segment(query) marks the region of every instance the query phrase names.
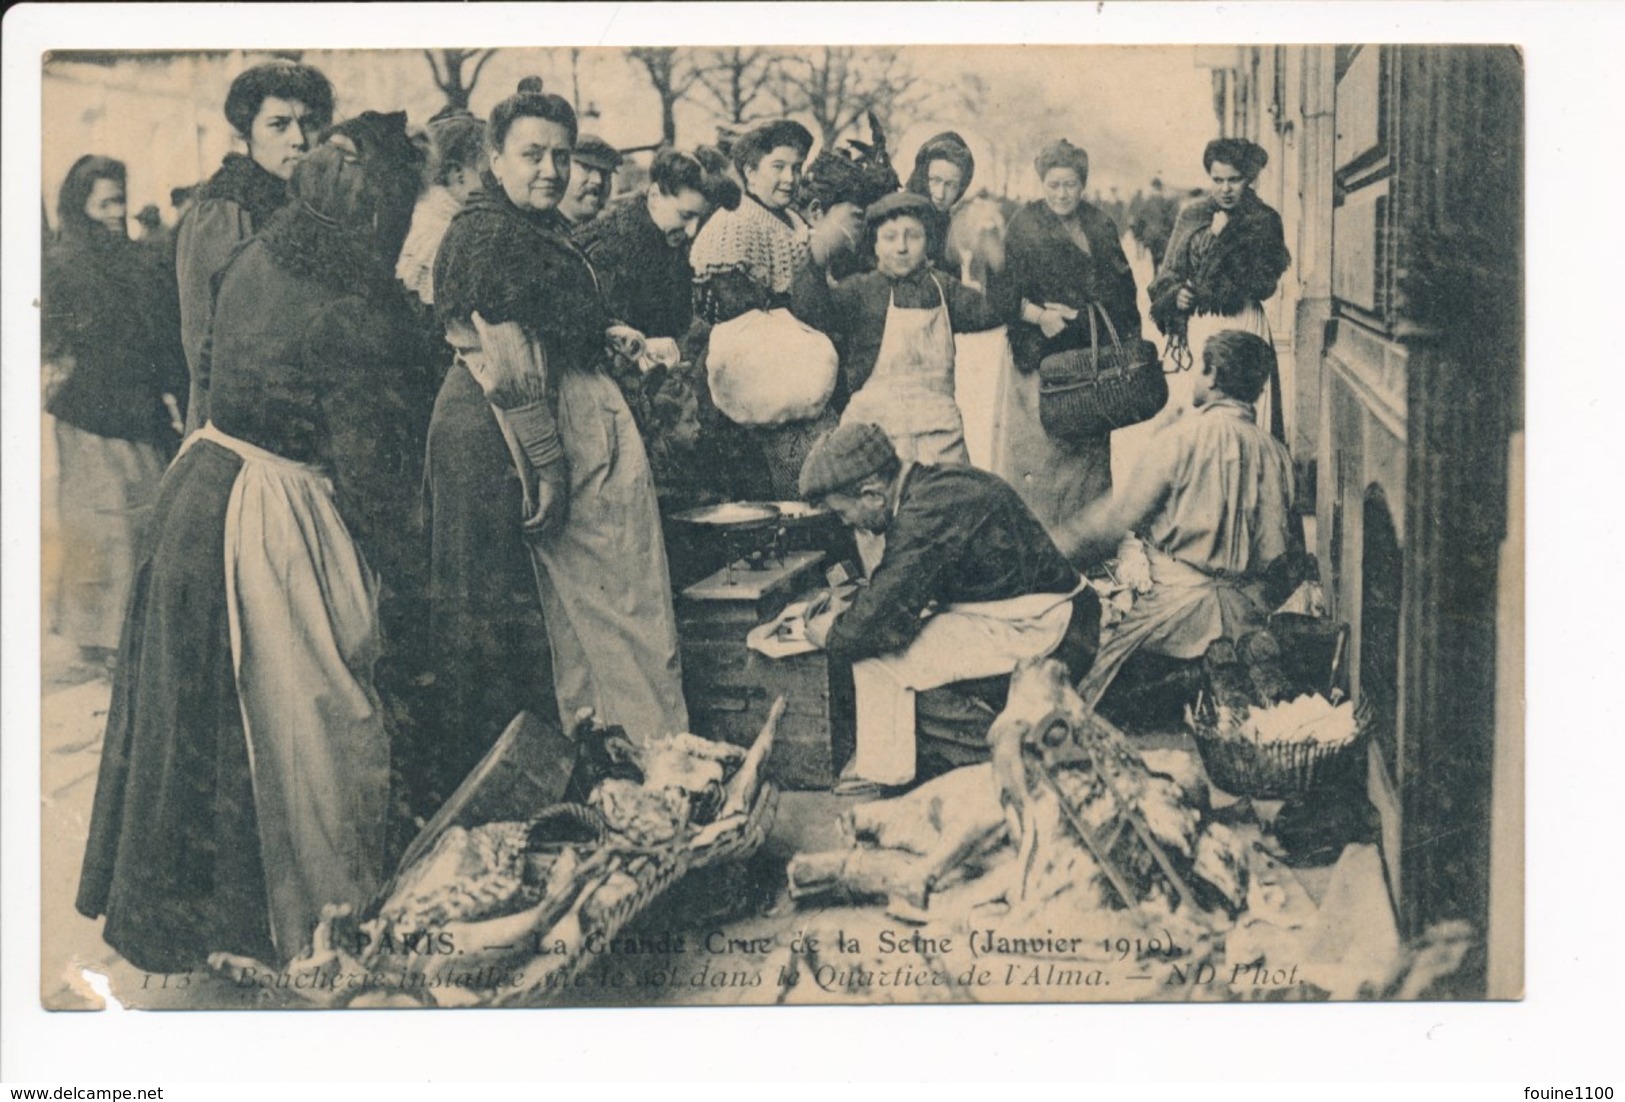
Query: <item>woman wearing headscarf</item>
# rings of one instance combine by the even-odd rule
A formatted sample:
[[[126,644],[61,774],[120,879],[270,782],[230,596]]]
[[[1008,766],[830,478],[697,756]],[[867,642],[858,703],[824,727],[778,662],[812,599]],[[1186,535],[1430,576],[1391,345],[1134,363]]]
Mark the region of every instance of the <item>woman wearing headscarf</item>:
[[[291,202],[237,254],[221,277],[214,318],[211,421],[191,437],[163,480],[150,554],[142,564],[122,644],[77,905],[86,916],[106,915],[105,940],[142,970],[173,972],[201,967],[214,951],[285,963],[303,952],[325,905],[365,906],[386,874],[391,738],[373,672],[381,650],[377,562],[394,572],[414,454],[413,398],[399,393],[414,347],[393,268],[422,179],[422,154],[406,135],[405,116],[367,113],[337,128],[293,173]]]
[[[969,146],[957,132],[945,131],[930,138],[922,145],[916,155],[914,168],[907,183],[907,190],[928,200],[938,223],[934,230],[935,249],[931,258],[937,265],[942,266],[949,222],[955,207],[968,192],[974,174],[975,162]]]
[[[58,236],[43,254],[42,334],[47,383],[46,411],[51,414],[59,467],[60,570],[56,627],[90,662],[105,662],[115,652],[133,581],[139,546],[154,504],[163,470],[179,441],[170,407],[185,395],[186,379],[172,281],[148,248],[130,240],[125,229],[126,170],[121,161],[86,155],[74,163],[58,195]]]
[[[1045,194],[1014,213],[1006,230],[1006,272],[1020,309],[1012,313],[1010,332],[1015,371],[1006,375],[995,449],[995,472],[1007,478],[1050,531],[1111,489],[1110,435],[1074,444],[1054,440],[1044,432],[1039,415],[1039,363],[1045,356],[1091,345],[1087,309],[1092,304],[1101,308],[1124,340],[1139,338],[1140,321],[1132,272],[1111,219],[1082,198],[1090,165],[1086,151],[1063,139],[1043,149],[1034,163]]]
[[[1207,195],[1186,205],[1178,214],[1161,269],[1149,288],[1152,319],[1167,337],[1184,345],[1193,362],[1200,366],[1203,346],[1214,333],[1236,328],[1274,343],[1262,301],[1273,295],[1290,262],[1280,215],[1257,197],[1253,186],[1268,160],[1268,153],[1255,143],[1238,137],[1210,141],[1203,152],[1203,163],[1213,185]],[[1260,418],[1278,439],[1285,439],[1278,372],[1272,368],[1270,383],[1259,403]]]
[[[517,704],[538,708],[551,691],[566,728],[583,706],[640,740],[688,730],[668,566],[649,461],[629,407],[604,361],[609,318],[594,270],[557,209],[568,185],[577,122],[570,104],[527,83],[490,114],[487,185],[451,223],[435,265],[436,309],[459,363],[448,373],[436,405],[429,446],[436,642],[450,691],[474,705],[466,717],[450,713],[472,765]],[[520,637],[539,601],[551,655],[552,679],[538,665],[533,640]],[[521,649],[507,654],[499,644],[515,640]],[[454,636],[465,630],[476,638],[467,644]]]
[[[319,69],[289,61],[277,60],[248,69],[233,80],[224,107],[224,114],[247,151],[228,153],[218,171],[198,189],[176,232],[176,261],[183,343],[192,382],[187,407],[187,431],[194,430],[208,419],[208,363],[206,358],[215,280],[238,247],[262,227],[288,201],[288,183],[299,160],[310,147],[311,138],[329,126],[334,110],[333,87]]]
[[[695,316],[712,328],[736,320],[753,311],[768,311],[788,307],[793,279],[808,258],[811,226],[793,206],[800,194],[802,170],[812,145],[812,134],[799,123],[783,120],[759,125],[733,141],[728,151],[744,184],[744,197],[735,210],[717,211],[700,230],[689,253],[694,275]],[[774,424],[754,423],[744,426],[744,437],[762,454],[767,492],[777,499],[794,499],[801,464],[817,438],[838,424],[835,413],[826,406],[810,415]],[[713,351],[708,340],[707,360]]]

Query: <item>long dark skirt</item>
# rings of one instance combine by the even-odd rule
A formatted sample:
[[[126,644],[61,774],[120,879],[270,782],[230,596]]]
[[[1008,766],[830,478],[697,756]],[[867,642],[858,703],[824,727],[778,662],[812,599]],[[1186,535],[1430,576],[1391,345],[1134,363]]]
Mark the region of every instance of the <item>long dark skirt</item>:
[[[248,756],[232,664],[225,583],[223,518],[242,460],[225,448],[200,440],[178,459],[164,477],[122,637],[95,800],[76,906],[86,916],[106,915],[105,941],[140,969],[169,972],[202,967],[209,952],[222,951],[275,959]]]

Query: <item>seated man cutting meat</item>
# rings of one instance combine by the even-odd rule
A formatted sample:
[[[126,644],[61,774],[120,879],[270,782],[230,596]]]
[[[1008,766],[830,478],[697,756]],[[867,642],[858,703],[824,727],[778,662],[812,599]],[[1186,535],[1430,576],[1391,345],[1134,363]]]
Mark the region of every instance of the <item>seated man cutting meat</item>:
[[[799,487],[803,499],[828,506],[849,526],[885,537],[884,552],[852,603],[814,612],[807,621],[807,637],[837,658],[852,662],[856,702],[856,751],[834,791],[857,796],[908,784],[915,777],[915,692],[961,681],[1010,673],[1020,660],[1047,656],[1059,646],[1075,613],[1072,598],[1084,590],[1080,577],[1014,490],[997,477],[971,467],[902,463],[885,433],[875,425],[857,422],[840,426],[817,444],[803,464]]]
[[[1208,340],[1194,384],[1191,411],[1163,432],[1124,486],[1088,507],[1058,535],[1058,542],[1074,562],[1095,563],[1111,554],[1128,532],[1140,536],[1150,563],[1152,589],[1138,597],[1126,616],[1105,634],[1095,664],[1079,690],[1086,703],[1096,704],[1131,655],[1141,651],[1177,659],[1199,659],[1217,638],[1235,639],[1263,625],[1269,610],[1263,597],[1265,568],[1293,547],[1288,534],[1294,478],[1287,449],[1256,424],[1253,405],[1274,366],[1274,352],[1262,338],[1239,330],[1224,330]]]

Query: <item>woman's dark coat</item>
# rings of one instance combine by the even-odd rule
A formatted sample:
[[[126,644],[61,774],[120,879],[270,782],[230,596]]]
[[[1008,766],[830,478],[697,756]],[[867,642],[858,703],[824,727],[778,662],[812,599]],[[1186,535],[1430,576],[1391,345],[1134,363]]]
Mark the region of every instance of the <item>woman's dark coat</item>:
[[[44,254],[41,303],[43,352],[47,362],[73,362],[73,367],[46,405],[47,412],[74,427],[101,436],[152,444],[171,455],[179,442],[162,396],[169,394],[184,403],[187,383],[174,282],[148,249],[85,219],[63,225],[63,232]]]
[[[1088,254],[1079,249],[1061,220],[1041,199],[1019,209],[1009,222],[1006,234],[1006,279],[1012,283],[1011,294],[1018,306],[1021,299],[1038,306],[1053,302],[1081,310],[1091,301],[1103,307],[1123,340],[1138,339],[1141,327],[1134,280],[1117,228],[1110,218],[1089,203],[1080,203],[1071,217],[1091,246]],[[1087,318],[1083,316],[1054,338],[1045,338],[1037,326],[1021,322],[1013,314],[1009,331],[1014,360],[1022,372],[1033,372],[1045,355],[1089,346],[1090,332]]]
[[[1290,264],[1281,217],[1249,189],[1229,216],[1228,223],[1204,254],[1192,246],[1210,225],[1220,208],[1211,196],[1193,201],[1179,212],[1161,270],[1148,289],[1152,318],[1164,335],[1183,331],[1187,314],[1234,315],[1253,302],[1261,302],[1275,293],[1280,278]],[[1178,291],[1188,284],[1196,297],[1192,310],[1183,313],[1177,306]]]
[[[288,183],[264,169],[246,155],[228,153],[219,170],[198,189],[193,202],[177,229],[175,248],[182,342],[191,379],[187,410],[187,429],[197,428],[209,417],[207,348],[216,280],[241,244],[265,226],[273,214],[288,203]]]

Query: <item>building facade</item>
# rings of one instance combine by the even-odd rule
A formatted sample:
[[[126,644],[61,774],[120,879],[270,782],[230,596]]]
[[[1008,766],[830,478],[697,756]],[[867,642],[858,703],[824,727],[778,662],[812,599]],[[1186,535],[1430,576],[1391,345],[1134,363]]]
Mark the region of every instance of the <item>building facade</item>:
[[[1282,214],[1294,263],[1269,309],[1285,378],[1289,437],[1333,614],[1352,624],[1351,690],[1374,717],[1368,790],[1383,822],[1383,858],[1401,927],[1411,938],[1452,919],[1469,923],[1482,943],[1462,993],[1511,998],[1522,991],[1522,759],[1523,65],[1513,47],[1381,46],[1202,48],[1196,62],[1211,69],[1220,133],[1259,141],[1272,156],[1259,196]]]

